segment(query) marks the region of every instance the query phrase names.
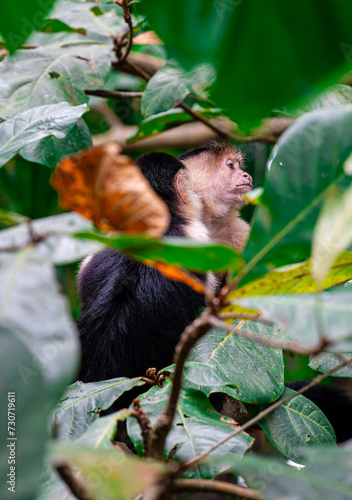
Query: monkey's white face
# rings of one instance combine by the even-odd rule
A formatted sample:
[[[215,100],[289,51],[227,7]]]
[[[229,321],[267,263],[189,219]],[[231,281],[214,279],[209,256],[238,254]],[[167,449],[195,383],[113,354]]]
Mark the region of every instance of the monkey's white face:
[[[209,200],[215,212],[219,215],[226,215],[230,209],[234,207],[239,208],[244,204],[243,199],[243,195],[252,189],[252,177],[241,169],[241,162],[237,154],[224,154],[211,166],[212,174],[208,180],[208,190]]]
[[[217,217],[222,217],[227,215],[233,208],[238,209],[244,206],[243,195],[252,189],[252,177],[241,169],[242,161],[240,153],[234,148],[229,148],[223,152],[223,154],[217,155],[207,152],[202,153],[196,156],[186,159],[184,163],[190,176],[194,191],[200,196],[202,203],[208,214]]]

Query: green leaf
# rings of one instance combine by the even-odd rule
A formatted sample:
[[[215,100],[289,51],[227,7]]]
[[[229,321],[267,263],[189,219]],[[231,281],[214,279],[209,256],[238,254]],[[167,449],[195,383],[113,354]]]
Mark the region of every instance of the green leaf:
[[[50,264],[31,247],[21,252],[15,253],[0,254],[0,377],[1,381],[0,402],[3,409],[8,409],[8,391],[15,393],[15,403],[13,409],[15,417],[15,427],[8,426],[7,410],[0,417],[0,472],[5,479],[10,471],[8,460],[10,449],[6,446],[11,442],[7,437],[16,437],[16,482],[15,495],[17,499],[26,500],[34,497],[38,485],[47,436],[47,418],[50,411],[60,396],[67,382],[72,379],[76,367],[78,354],[78,344],[75,328],[68,310],[68,304],[59,289],[54,270]],[[11,499],[14,493],[8,490],[9,485],[4,480],[0,486],[1,499]],[[14,429],[15,435],[10,434]]]
[[[295,342],[313,349],[320,345],[322,338],[332,343],[323,350],[334,352],[352,352],[352,333],[351,329],[352,315],[351,303],[352,295],[352,290],[347,288],[339,288],[330,292],[325,292],[320,295],[310,294],[258,296],[239,299],[238,303],[242,306],[252,308],[261,312],[263,318],[273,321],[278,325],[278,331],[275,338]]]
[[[343,193],[337,191],[330,194],[325,201],[319,216],[314,232],[312,246],[312,267],[311,272],[318,285],[321,286],[339,254],[350,246],[352,242],[352,185]]]
[[[180,396],[175,417],[171,431],[167,437],[165,454],[168,455],[171,451],[175,452],[175,460],[190,460],[234,431],[232,420],[218,414],[213,408],[206,397],[201,392],[193,390],[182,390]],[[142,407],[150,419],[153,425],[156,421],[158,416],[163,410],[166,404],[170,389],[170,383],[166,382],[163,388],[154,387],[139,397]],[[240,433],[213,451],[210,455],[215,455],[219,453],[230,453],[241,457],[252,445],[252,438],[245,433]],[[139,455],[142,455],[142,441],[140,427],[134,418],[128,418],[127,422],[129,435]],[[186,475],[193,477],[211,478],[223,471],[226,468],[204,465],[198,465]]]
[[[193,121],[193,118],[187,113],[180,108],[174,108],[167,111],[150,116],[140,122],[133,133],[129,138],[127,142],[130,144],[135,142],[143,138],[160,133],[171,128]],[[221,109],[205,109],[195,105],[191,108],[203,117],[207,119],[217,117],[221,114]]]
[[[96,2],[88,1],[80,3],[76,1],[67,1],[56,1],[54,8],[48,17],[51,19],[56,19],[75,29],[83,29],[91,33],[95,33],[107,38],[118,35],[126,27],[122,18],[122,8],[114,4],[107,6],[97,5]]]
[[[53,135],[60,139],[64,138],[78,120],[87,110],[87,106],[84,104],[80,106],[73,106],[68,103],[60,103],[60,104],[40,106],[30,109],[11,118],[0,124],[0,166],[2,166],[24,147],[29,144],[38,143],[45,137]]]
[[[342,361],[339,357],[334,354],[328,353],[321,353],[312,358],[309,363],[309,367],[315,370],[320,372],[325,373],[336,367],[342,363]],[[347,366],[330,375],[336,377],[352,377],[352,366]],[[352,360],[352,354],[343,354],[344,358]]]
[[[109,500],[124,500],[127,498],[133,498],[141,492],[146,490],[159,480],[165,471],[165,465],[159,463],[148,461],[143,461],[132,455],[127,455],[115,450],[110,450],[90,449],[89,447],[77,444],[67,444],[54,447],[52,453],[52,460],[56,463],[68,463],[72,464],[79,469],[78,475],[83,477],[83,482],[90,492],[93,498],[109,498]]]
[[[48,45],[32,50],[19,50],[13,57],[7,58],[1,63],[0,84],[0,114],[5,117],[10,117],[34,107],[46,104],[53,104],[66,101],[74,105],[88,103],[89,97],[84,94],[84,89],[89,86],[101,87],[108,76],[114,55],[111,44],[101,42],[76,34],[61,33],[57,35],[49,35],[41,34],[41,38],[47,39]]]
[[[220,49],[223,40],[232,20],[230,14],[233,6],[224,1],[209,2],[202,0],[169,0],[161,5],[157,0],[145,0],[141,2],[140,9],[146,16],[149,24],[157,33],[166,45],[167,50],[171,57],[175,57],[183,66],[189,69],[193,66],[207,60],[211,61]]]
[[[307,466],[300,471],[290,466],[277,459],[256,454],[248,455],[241,460],[237,457],[228,455],[226,457],[211,459],[215,463],[222,462],[222,466],[230,466],[233,471],[244,476],[249,487],[258,489],[265,497],[271,500],[281,500],[286,497],[292,500],[350,500],[352,496],[352,489],[351,466],[352,455],[351,446],[344,449],[332,446],[307,449],[304,462]]]
[[[312,234],[317,217],[319,205],[324,198],[329,187],[342,175],[344,162],[352,150],[352,106],[314,111],[299,118],[279,139],[268,162],[268,168],[261,205],[257,209],[249,240],[244,252],[245,259],[249,263],[246,271],[251,270],[250,275],[246,277],[247,281],[264,274],[276,267],[306,260],[310,255]]]
[[[208,87],[214,78],[214,73],[211,66],[207,65],[201,65],[196,67],[188,73],[180,69],[176,62],[172,61],[167,61],[149,81],[143,95],[141,102],[141,111],[144,116],[149,116],[169,110],[177,103],[184,100],[187,95],[191,93],[200,95],[204,89]]]
[[[311,259],[302,263],[277,269],[256,280],[254,280],[235,290],[229,294],[229,299],[235,302],[237,298],[260,295],[269,295],[301,293],[308,293],[317,292],[319,289],[311,274]],[[343,252],[336,260],[323,283],[323,290],[345,282],[352,278],[352,252]],[[231,310],[231,306],[227,309]]]
[[[112,442],[115,436],[117,428],[117,423],[120,421],[125,421],[130,413],[126,408],[112,414],[101,417],[94,421],[92,425],[78,438],[76,442],[94,449],[112,449]]]
[[[29,343],[17,336],[16,330],[6,326],[1,321],[0,326],[0,373],[1,381],[0,402],[3,410],[0,416],[0,473],[4,479],[0,485],[0,495],[3,500],[9,500],[14,497],[20,500],[26,500],[34,498],[38,486],[46,442],[46,421],[50,407],[54,402],[57,395],[57,388],[53,385],[48,385],[44,378],[43,372],[33,367],[33,355]],[[7,410],[9,402],[15,407],[9,407],[9,418],[15,425],[8,425],[8,415]],[[16,457],[15,463],[8,463],[10,453]],[[33,373],[32,377],[21,378],[26,369],[28,373]],[[7,489],[14,486],[14,483],[9,482],[15,478],[15,487],[12,491]],[[7,439],[12,437],[17,439],[12,441]],[[11,477],[6,475],[11,473]]]
[[[281,350],[270,347],[241,336],[241,330],[248,330],[266,338],[272,337],[275,332],[272,327],[257,322],[246,322],[243,326],[242,322],[235,321],[233,332],[229,334],[222,330],[215,328],[206,334],[196,345],[191,352],[188,361],[207,364],[216,369],[216,375],[223,379],[223,385],[218,384],[213,387],[210,383],[206,384],[205,380],[200,384],[200,374],[191,376],[193,372],[186,372],[186,377],[194,383],[199,385],[198,389],[208,395],[214,392],[223,392],[240,401],[261,404],[274,401],[281,395],[284,388],[283,383],[283,360]]]
[[[71,440],[79,438],[99,417],[99,411],[107,409],[125,392],[133,388],[144,384],[139,377],[132,379],[120,378],[96,382],[86,383],[78,381],[68,387],[58,407],[52,412],[51,425],[58,422],[59,437],[63,440]]]
[[[284,106],[299,107],[348,72],[351,66],[351,57],[352,37],[348,20],[352,14],[352,5],[347,2],[337,3],[333,0],[314,0],[308,4],[303,0],[292,0],[288,1],[274,0],[267,5],[260,0],[254,0],[250,3],[240,2],[228,9],[222,16],[231,17],[230,27],[218,54],[218,71],[213,97],[219,106],[224,106],[229,116],[239,124],[241,128],[247,129],[259,123],[260,119],[269,116],[272,110]],[[258,58],[258,46],[264,56]]]
[[[336,439],[334,430],[322,411],[311,401],[303,395],[299,395],[277,408],[264,418],[258,422],[276,449],[288,458],[299,463],[304,459],[305,448],[320,445],[330,445],[335,443]],[[253,417],[270,405],[258,407],[247,407],[249,414]],[[296,392],[286,387],[280,399],[283,399]]]
[[[64,139],[58,139],[52,136],[46,137],[39,142],[35,142],[23,148],[20,153],[22,157],[30,161],[42,164],[54,169],[56,166],[64,156],[69,156],[79,151],[92,145],[92,139],[88,127],[83,119],[79,119],[78,121]]]
[[[15,3],[8,2],[3,5],[2,14],[0,20],[0,32],[6,43],[8,49],[12,53],[24,43],[32,31],[40,28],[43,20],[54,4],[55,0],[48,0],[44,2],[40,0],[34,0],[29,2],[26,0],[19,0]]]
[[[348,2],[337,3],[333,0],[315,1],[308,3],[303,0],[286,1],[274,0],[267,4],[259,0],[234,2],[219,0],[212,2],[204,0],[169,0],[161,5],[158,0],[144,0],[141,4],[141,9],[147,16],[148,22],[164,42],[169,55],[175,58],[188,69],[201,62],[210,62],[217,67],[217,80],[213,92],[213,96],[218,105],[226,108],[231,118],[243,128],[251,127],[270,114],[272,110],[289,105],[301,107],[309,98],[317,94],[328,85],[334,83],[350,69],[352,38],[349,21],[352,15],[352,5]]]
[[[117,422],[125,420],[129,414],[128,410],[121,410],[121,411],[105,416],[96,419],[92,424],[75,442],[75,443],[95,449],[110,450],[114,449],[112,442],[116,432],[117,426]],[[47,456],[44,472],[43,470],[39,494],[35,500],[62,500],[63,497],[68,500],[75,499],[72,493],[70,495],[67,485],[61,479],[51,465]]]
[[[80,230],[88,230],[92,228],[92,224],[86,219],[75,213],[66,213],[32,221],[31,226],[35,234],[43,239],[36,246],[38,253],[43,257],[49,259],[54,265],[62,265],[78,261],[94,252],[103,248],[99,243],[79,240],[71,235]],[[28,224],[22,224],[15,227],[0,231],[0,248],[15,247],[23,247],[31,243]]]
[[[165,237],[159,240],[140,235],[119,234],[118,236],[107,236],[97,233],[82,232],[76,234],[76,237],[101,242],[129,255],[137,260],[148,260],[170,264],[178,266],[195,271],[204,272],[210,271],[219,272],[225,271],[231,269],[238,269],[241,264],[241,258],[239,254],[231,248],[218,244],[206,243],[174,237]]]
[[[16,336],[29,346],[33,359],[30,367],[24,367],[23,372],[19,371],[25,383],[40,372],[48,384],[59,385],[58,397],[61,390],[71,378],[76,367],[78,351],[78,343],[75,326],[71,318],[67,303],[59,289],[54,269],[48,260],[38,253],[36,249],[29,247],[19,252],[0,253],[0,300],[2,305],[0,311],[0,323],[7,325],[16,332]]]

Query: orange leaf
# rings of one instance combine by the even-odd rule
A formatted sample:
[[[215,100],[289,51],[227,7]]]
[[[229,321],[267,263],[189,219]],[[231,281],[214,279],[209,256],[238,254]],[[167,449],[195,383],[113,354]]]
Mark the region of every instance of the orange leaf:
[[[205,290],[205,287],[201,280],[199,280],[186,271],[179,268],[175,266],[159,262],[155,262],[145,259],[144,263],[159,270],[163,275],[172,280],[173,280],[185,283],[198,293],[204,294]]]
[[[62,160],[53,174],[51,182],[59,195],[60,203],[65,209],[75,211],[88,218],[102,231],[122,231],[144,233],[151,237],[159,237],[164,234],[170,224],[170,215],[166,204],[158,197],[131,158],[119,154],[121,149],[115,142],[107,145],[89,148],[77,154]]]

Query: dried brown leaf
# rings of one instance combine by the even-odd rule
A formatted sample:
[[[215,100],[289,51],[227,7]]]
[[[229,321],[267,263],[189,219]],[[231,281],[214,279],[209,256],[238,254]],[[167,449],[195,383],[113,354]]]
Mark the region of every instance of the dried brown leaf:
[[[75,211],[94,222],[97,227],[103,231],[113,231],[122,230],[128,232],[143,233],[151,237],[159,237],[164,234],[170,224],[170,215],[166,204],[158,197],[131,158],[119,154],[121,149],[115,142],[107,145],[90,148],[68,158],[63,159],[59,164],[52,177],[52,184],[59,194],[60,203],[65,209]]]

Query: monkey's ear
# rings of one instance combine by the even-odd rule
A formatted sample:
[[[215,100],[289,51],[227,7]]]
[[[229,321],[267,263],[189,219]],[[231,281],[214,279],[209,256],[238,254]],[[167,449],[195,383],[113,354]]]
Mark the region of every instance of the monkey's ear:
[[[186,206],[189,201],[190,180],[188,177],[186,169],[180,169],[175,176],[174,181],[176,190],[182,202],[183,202]]]

